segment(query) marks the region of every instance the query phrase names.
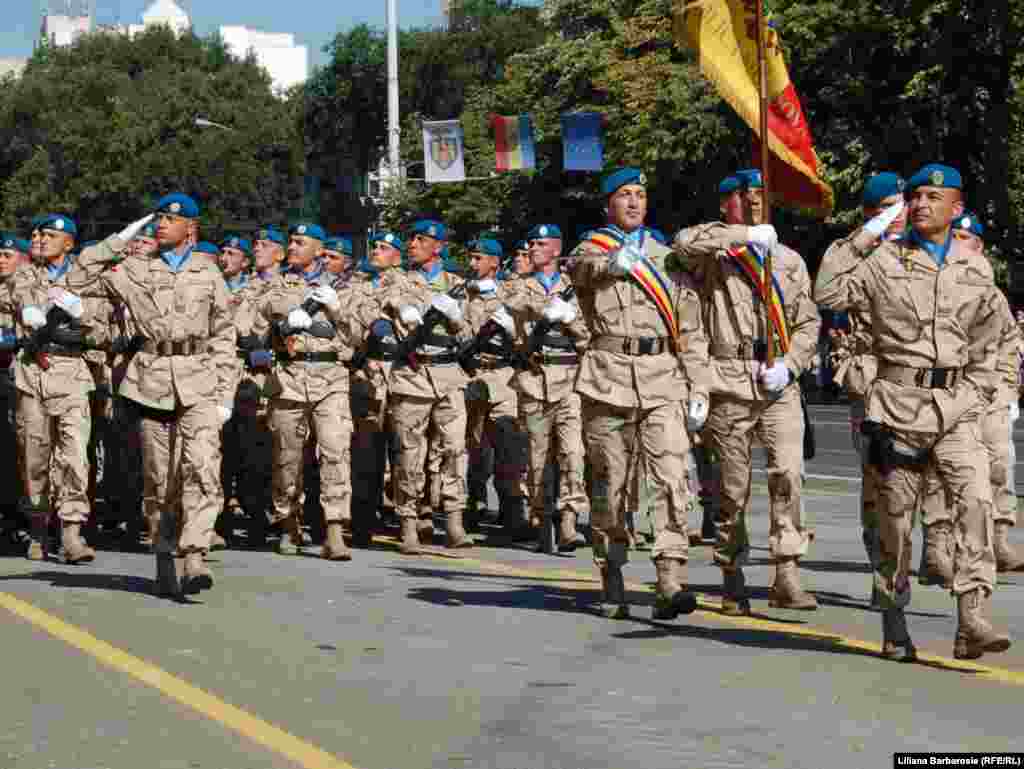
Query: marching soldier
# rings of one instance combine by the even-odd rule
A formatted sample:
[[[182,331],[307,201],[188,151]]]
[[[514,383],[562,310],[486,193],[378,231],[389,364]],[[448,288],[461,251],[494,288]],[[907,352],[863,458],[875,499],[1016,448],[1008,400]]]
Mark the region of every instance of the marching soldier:
[[[345,236],[328,237],[324,247],[324,268],[326,272],[333,276],[332,288],[339,289],[343,287],[353,278],[354,271],[353,247],[351,239]]]
[[[527,236],[534,273],[529,277],[520,279],[514,293],[504,301],[515,322],[516,337],[527,346],[526,368],[517,372],[511,383],[519,398],[519,419],[527,434],[529,455],[528,486],[530,497],[530,526],[541,535],[541,548],[543,544],[544,527],[548,525],[545,470],[555,458],[558,470],[556,513],[559,517],[558,548],[560,552],[572,552],[585,541],[577,530],[578,516],[587,514],[589,503],[584,480],[585,453],[582,443],[581,398],[574,390],[581,354],[591,338],[586,323],[579,311],[579,302],[574,296],[562,297],[573,285],[568,276],[559,271],[559,262],[562,252],[562,233],[556,224],[542,224],[534,227]],[[514,525],[518,522],[510,516],[505,518]]]
[[[385,492],[385,469],[393,442],[393,435],[388,405],[388,383],[397,348],[393,324],[387,320],[380,302],[394,284],[404,279],[401,267],[403,242],[397,234],[389,232],[375,232],[370,237],[371,250],[362,270],[353,274],[351,284],[354,290],[368,297],[365,317],[370,325],[370,334],[361,353],[365,360],[364,365],[352,371],[350,382],[351,394],[350,399],[354,425],[352,441],[352,474],[353,482],[352,527],[353,544],[358,547],[369,547],[372,541],[372,531],[378,520],[378,514]]]
[[[2,232],[0,236],[0,456],[6,467],[13,469],[15,478],[19,477],[14,417],[16,397],[13,378],[13,364],[17,349],[17,309],[10,290],[14,283],[12,276],[23,262],[24,256],[32,246],[12,233]],[[19,483],[9,481],[0,495],[0,515],[19,529],[18,515]]]
[[[390,371],[389,390],[391,414],[398,446],[394,474],[396,511],[401,523],[402,539],[400,553],[417,554],[421,536],[432,536],[433,523],[425,518],[418,524],[418,507],[426,486],[425,472],[430,439],[438,443],[440,496],[447,515],[447,547],[459,548],[473,546],[462,525],[466,502],[466,459],[465,454],[466,408],[464,393],[467,377],[456,359],[467,328],[460,302],[452,294],[460,291],[463,280],[444,269],[442,257],[448,229],[438,221],[422,220],[414,224],[408,250],[413,269],[390,287],[382,304],[403,338],[421,336],[422,342],[415,351],[416,365],[407,360],[397,360]],[[430,328],[420,326],[436,319]]]
[[[470,332],[478,336],[480,359],[471,363],[477,371],[465,389],[468,419],[467,440],[469,456],[469,488],[471,503],[486,505],[487,487],[487,472],[482,457],[485,440],[494,451],[494,480],[502,513],[522,521],[524,502],[521,492],[526,465],[526,437],[519,426],[516,391],[509,385],[514,373],[512,357],[515,338],[514,326],[491,322],[493,316],[501,309],[510,289],[496,281],[497,269],[502,257],[502,245],[492,238],[482,237],[469,243],[470,264],[476,278],[469,281],[465,313]],[[485,342],[481,334],[488,334]]]
[[[863,459],[866,455],[860,450],[862,438],[861,429],[865,413],[865,395],[877,372],[877,362],[871,351],[870,314],[858,312],[849,312],[849,334],[836,334],[833,338],[836,349],[833,355],[835,363],[835,381],[842,384],[850,397],[850,420],[853,445]],[[896,173],[884,172],[872,176],[865,184],[862,199],[862,209],[865,221],[864,227],[878,237],[880,242],[901,239],[906,228],[906,215],[904,210],[884,227],[886,219],[875,219],[903,199],[906,181]],[[870,462],[862,461],[861,511],[862,539],[869,562],[874,569],[878,562],[879,531],[877,494],[880,483],[877,469]],[[826,253],[826,259],[834,249],[847,248],[850,241],[858,236],[860,229],[848,237],[835,242]],[[871,607],[880,609],[879,598],[872,578]],[[925,545],[925,553],[938,552],[938,547]],[[925,579],[925,567],[922,565],[921,580]],[[930,527],[925,525],[926,540]],[[944,527],[940,526],[935,530],[945,532]],[[949,579],[952,572],[950,560]]]
[[[602,575],[604,616],[625,619],[629,612],[622,571],[628,557],[627,502],[630,495],[630,474],[637,466],[637,454],[644,470],[655,537],[652,554],[657,573],[657,597],[653,617],[668,620],[696,610],[696,598],[686,587],[686,564],[688,557],[687,516],[693,504],[687,488],[687,415],[682,404],[689,399],[689,415],[702,423],[707,413],[707,399],[691,389],[677,356],[686,342],[666,276],[669,250],[645,235],[643,227],[647,209],[646,176],[637,168],[621,168],[605,176],[600,187],[605,198],[608,226],[594,231],[575,250],[572,277],[591,337],[576,379],[576,390],[582,397],[583,429],[592,475],[592,518],[594,559]]]
[[[220,429],[230,417],[234,380],[235,338],[225,286],[217,268],[206,259],[193,258],[193,242],[199,215],[199,207],[191,197],[178,193],[163,197],[156,206],[158,256],[120,260],[120,254],[131,240],[154,216],[148,216],[82,253],[67,276],[69,289],[80,290],[99,280],[113,300],[125,304],[138,336],[138,350],[128,363],[119,393],[133,402],[138,410],[144,467],[144,506],[160,510],[159,538],[156,545],[157,595],[176,595],[212,588],[213,576],[202,557],[208,550],[219,508]],[[176,548],[184,557],[184,571],[179,582],[173,555]]]
[[[320,497],[326,529],[322,558],[348,562],[352,555],[343,537],[343,528],[350,524],[352,495],[350,458],[352,422],[349,400],[349,373],[345,365],[363,334],[356,315],[360,299],[350,290],[337,291],[329,286],[333,276],[323,271],[322,252],[326,236],[320,225],[304,222],[289,229],[288,269],[273,279],[257,302],[253,331],[261,340],[271,334],[278,365],[273,369],[268,386],[271,396],[269,422],[273,440],[273,518],[283,529],[278,553],[295,555],[302,543],[301,516],[304,500],[304,447],[311,434],[315,436],[320,462]],[[260,362],[267,363],[266,351],[260,351]]]
[[[913,514],[926,472],[936,472],[955,510],[954,593],[959,615],[953,656],[966,660],[1009,649],[1011,639],[988,623],[985,606],[995,585],[996,569],[992,543],[988,457],[980,440],[977,422],[993,398],[997,387],[996,358],[1001,327],[992,270],[986,259],[952,236],[951,223],[963,214],[960,172],[936,163],[922,169],[908,181],[910,232],[904,240],[876,244],[879,236],[864,230],[844,248],[834,249],[820,267],[815,295],[821,305],[836,310],[849,309],[871,313],[872,350],[878,358],[878,376],[866,395],[865,437],[870,436],[869,457],[884,473],[879,495],[880,542],[876,581],[883,609],[883,656],[893,659],[915,659],[917,653],[906,626],[904,610],[910,599],[911,535]]]
[[[250,293],[262,291],[266,286],[279,271],[284,261],[287,242],[285,235],[280,230],[273,226],[265,226],[259,230],[253,244],[253,274],[250,283]],[[246,298],[252,299],[251,295]]]
[[[720,187],[720,207],[724,220],[683,230],[676,236],[674,250],[702,284],[705,326],[709,345],[712,401],[705,436],[720,462],[722,494],[713,559],[723,570],[723,612],[734,616],[750,613],[742,567],[750,554],[746,512],[750,497],[752,440],[757,435],[767,450],[771,519],[768,543],[777,568],[769,605],[778,608],[816,610],[815,597],[801,589],[797,560],[807,553],[810,537],[802,510],[803,417],[798,379],[808,367],[817,345],[820,319],[811,295],[811,282],[802,257],[778,242],[773,226],[763,224],[763,189],[759,171],[741,172]],[[766,293],[763,284],[763,255],[770,250],[773,261],[772,289]],[[761,297],[772,297],[772,323],[768,326]],[[770,342],[778,353],[770,366],[765,355]]]
[[[101,303],[83,298],[67,290],[77,229],[70,218],[55,213],[38,221],[40,263],[24,267],[13,276],[12,294],[20,313],[21,335],[36,340],[15,363],[15,383],[18,391],[16,421],[24,491],[32,522],[31,541],[27,557],[32,560],[44,560],[48,524],[52,512],[60,518],[64,559],[71,564],[91,562],[96,552],[83,541],[79,532],[90,516],[88,448],[91,430],[90,398],[96,383],[83,354],[87,348],[105,344],[107,328],[100,315]]]

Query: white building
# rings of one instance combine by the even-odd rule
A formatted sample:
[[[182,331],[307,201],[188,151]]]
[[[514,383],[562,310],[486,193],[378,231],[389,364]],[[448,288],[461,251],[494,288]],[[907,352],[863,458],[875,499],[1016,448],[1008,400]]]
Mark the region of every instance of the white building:
[[[16,78],[20,76],[26,65],[27,60],[23,58],[0,58],[0,80],[8,75],[12,75]]]
[[[131,24],[121,30],[133,36],[155,26],[168,26],[176,35],[181,36],[190,30],[191,22],[187,13],[173,0],[154,0],[142,14],[142,24]]]
[[[43,17],[42,26],[42,37],[52,46],[64,47],[73,45],[81,36],[90,32],[92,27],[92,17],[87,15],[83,16],[72,16],[60,14],[48,14]]]
[[[295,45],[294,35],[286,33],[269,33],[255,30],[242,26],[222,26],[219,30],[221,37],[230,53],[239,58],[243,58],[252,53],[259,64],[266,69],[271,77],[274,91],[279,93],[295,85],[305,82],[308,76],[308,47]]]

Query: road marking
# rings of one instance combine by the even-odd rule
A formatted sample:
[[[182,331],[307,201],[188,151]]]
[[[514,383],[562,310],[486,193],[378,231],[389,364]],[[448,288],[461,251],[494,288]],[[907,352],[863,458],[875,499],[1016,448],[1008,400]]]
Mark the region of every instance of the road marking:
[[[709,600],[705,594],[697,593],[699,614],[719,622],[753,630],[767,630],[824,641],[843,648],[880,654],[881,644],[849,637],[821,628],[788,624],[761,617],[732,617],[719,613],[720,603]],[[547,580],[554,586],[572,589],[586,588],[592,584],[595,591],[600,590],[600,582],[595,575],[574,570],[527,568],[463,557],[460,563],[493,572],[497,576]],[[918,658],[920,662],[954,672],[982,674],[987,680],[1024,687],[1024,671],[1017,671],[973,662],[957,660],[918,650]],[[626,582],[627,589],[636,592],[654,593],[654,586],[642,583]],[[424,557],[433,557],[425,552]],[[551,581],[552,577],[559,581]]]
[[[111,668],[123,672],[197,712],[231,729],[252,741],[292,761],[305,769],[355,769],[351,765],[339,758],[241,709],[229,704],[153,665],[93,636],[89,633],[7,593],[0,593],[0,606],[52,636],[78,649]]]

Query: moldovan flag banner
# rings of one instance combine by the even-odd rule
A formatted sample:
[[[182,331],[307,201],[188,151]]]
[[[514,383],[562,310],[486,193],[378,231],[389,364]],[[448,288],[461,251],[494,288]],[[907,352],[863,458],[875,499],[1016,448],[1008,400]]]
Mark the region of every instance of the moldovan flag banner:
[[[527,170],[535,168],[535,149],[532,124],[529,115],[509,116],[491,115],[491,124],[495,135],[496,151],[496,170],[500,172],[516,170]]]
[[[425,179],[428,183],[449,182],[460,182],[465,180],[464,145],[463,131],[459,120],[427,122],[422,123],[425,164]]]
[[[757,0],[674,0],[674,35],[678,44],[687,44],[696,51],[702,72],[716,87],[721,95],[749,126],[756,136],[760,136],[758,53],[756,35]],[[769,173],[773,200],[810,211],[820,217],[830,215],[834,205],[833,191],[819,176],[819,165],[810,131],[794,86],[790,79],[776,31],[767,24],[763,34],[766,44],[766,60],[768,91]],[[759,162],[759,148],[755,153],[755,163]]]
[[[578,112],[574,113],[562,113],[561,118],[564,156],[563,167],[565,171],[601,171],[603,167],[603,145],[602,138],[603,114],[595,112]]]

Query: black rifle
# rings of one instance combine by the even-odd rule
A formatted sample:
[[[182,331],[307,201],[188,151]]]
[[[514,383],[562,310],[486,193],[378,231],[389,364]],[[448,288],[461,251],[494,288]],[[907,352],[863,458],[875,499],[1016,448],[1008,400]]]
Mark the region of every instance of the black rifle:
[[[814,426],[810,419],[809,411],[806,398],[801,388],[800,393],[800,397],[804,423],[804,438],[803,453],[804,459],[809,461],[815,457],[816,453],[816,439]]]
[[[239,349],[249,353],[259,350],[273,351],[283,346],[287,348],[287,338],[301,332],[302,330],[293,329],[288,325],[287,318],[282,318],[271,322],[270,327],[264,339],[254,343],[252,335],[240,338],[237,343]],[[304,331],[318,338],[327,339],[333,339],[337,332],[333,327],[327,328],[328,324],[315,324],[311,328]],[[322,305],[310,296],[298,307],[312,317],[321,309]]]
[[[434,327],[446,319],[443,313],[431,306],[425,314],[421,323],[399,343],[396,360],[407,362],[415,371],[419,368],[419,364],[416,353],[417,349],[424,344]],[[446,293],[452,299],[460,299],[466,292],[465,282],[456,286]]]
[[[363,344],[355,352],[347,365],[351,371],[358,371],[364,368],[368,359],[372,357],[377,358],[383,358],[385,339],[389,337],[393,337],[395,333],[393,324],[390,320],[381,318],[371,324],[370,330]]]
[[[64,309],[53,305],[46,315],[46,324],[32,332],[22,343],[22,348],[28,356],[34,358],[41,369],[46,370],[50,368],[49,358],[44,349],[48,344],[58,343],[55,337],[60,329],[70,327],[74,324],[74,320]]]
[[[543,345],[545,338],[556,324],[543,316],[535,324],[529,337],[525,349],[517,363],[518,368],[524,369],[532,367]],[[558,297],[567,302],[575,296],[575,286],[570,286],[558,293]]]
[[[490,344],[496,337],[500,337],[501,343],[500,358],[507,364],[512,365],[514,356],[512,336],[502,325],[490,318],[481,328],[475,337],[463,346],[458,355],[460,364],[470,377],[475,376],[479,367],[479,356],[481,352],[488,351],[497,352],[489,348]]]

